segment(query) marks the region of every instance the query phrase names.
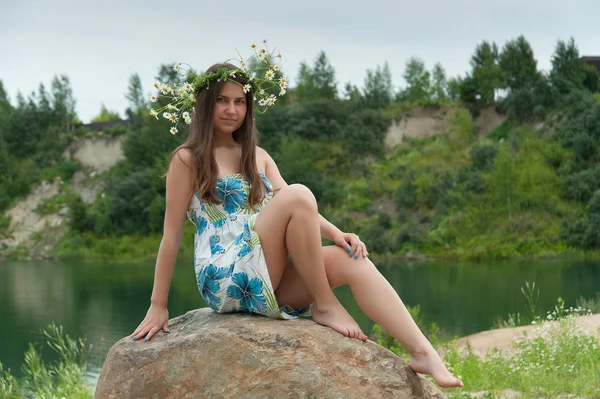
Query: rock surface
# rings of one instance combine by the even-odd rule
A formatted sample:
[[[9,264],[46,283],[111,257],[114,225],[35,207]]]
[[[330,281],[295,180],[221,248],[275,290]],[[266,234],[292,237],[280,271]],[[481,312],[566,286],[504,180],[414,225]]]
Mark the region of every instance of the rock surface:
[[[306,319],[283,321],[247,314],[217,314],[207,308],[189,312],[169,321],[170,335],[160,332],[149,342],[133,341],[127,337],[122,339],[111,348],[100,375],[95,394],[96,399],[115,398],[356,398],[446,398],[433,384],[414,373],[405,362],[389,351],[370,341],[364,343],[355,339],[346,338],[334,331]]]

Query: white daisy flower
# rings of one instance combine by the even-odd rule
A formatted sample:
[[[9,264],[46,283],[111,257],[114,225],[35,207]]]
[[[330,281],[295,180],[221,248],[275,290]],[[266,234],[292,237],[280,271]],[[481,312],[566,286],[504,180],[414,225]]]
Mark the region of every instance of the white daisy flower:
[[[156,103],[158,101],[158,97],[156,95],[152,95],[151,97],[150,95],[150,101],[154,103]]]
[[[190,83],[186,82],[185,84],[184,82],[183,88],[185,91],[189,91],[192,90],[192,85]]]
[[[184,118],[185,123],[189,125],[190,125],[192,121],[191,118]]]
[[[197,94],[193,93],[190,94],[190,99],[192,102],[196,102],[197,98]]]
[[[274,70],[277,71],[281,68],[280,67],[279,65],[274,65]]]
[[[183,118],[186,119],[190,118],[190,116],[189,112],[185,111],[187,112],[183,112],[182,115]]]
[[[261,96],[265,94],[265,93],[264,89],[260,89],[259,94],[260,96],[261,94]]]
[[[245,84],[243,87],[243,91],[244,93],[248,93],[251,89],[251,86],[249,84]]]
[[[274,69],[274,65],[272,64],[270,64],[269,67],[269,69]]]
[[[267,70],[265,74],[265,78],[269,80],[272,80],[273,79],[275,75],[273,71],[271,70]]]
[[[178,91],[179,95],[183,95],[185,93],[185,89],[183,88],[182,88],[178,89]]]
[[[153,109],[150,110],[150,115],[154,117],[158,120],[158,113]]]
[[[171,91],[171,89],[167,86],[165,85],[160,88],[162,89],[160,89],[163,94],[165,94],[165,95],[170,93]]]
[[[266,104],[266,103],[265,99],[260,99],[258,102],[260,106],[265,106]]]
[[[175,123],[177,120],[177,116],[174,114],[170,114],[170,118],[169,118],[172,123]]]
[[[285,89],[287,87],[287,83],[283,82],[282,82],[279,84],[281,88]]]
[[[285,88],[281,88],[280,93],[279,91],[279,96],[282,96],[286,94],[286,90]]]
[[[172,127],[171,129],[170,127],[170,133],[174,135],[178,132],[178,129],[176,127]]]
[[[172,114],[168,112],[164,112],[163,115],[164,118],[170,120],[171,115]]]
[[[181,65],[180,63],[175,63],[173,67],[174,72],[175,71],[178,71],[180,69]]]
[[[287,83],[287,79],[283,77],[280,77],[279,80],[280,83]]]

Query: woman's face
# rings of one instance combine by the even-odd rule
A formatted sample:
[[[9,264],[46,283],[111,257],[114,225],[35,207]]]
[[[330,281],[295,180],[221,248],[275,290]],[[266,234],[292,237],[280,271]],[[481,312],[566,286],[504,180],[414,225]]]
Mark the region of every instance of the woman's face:
[[[239,128],[243,124],[247,109],[246,96],[243,91],[242,86],[236,83],[227,81],[223,86],[217,98],[213,113],[215,132],[218,134],[231,134]]]

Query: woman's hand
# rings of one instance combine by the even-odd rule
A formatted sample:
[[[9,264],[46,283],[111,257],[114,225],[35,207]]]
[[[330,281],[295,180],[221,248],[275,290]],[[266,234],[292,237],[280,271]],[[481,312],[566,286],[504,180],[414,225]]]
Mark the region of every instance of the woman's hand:
[[[151,339],[153,335],[161,329],[167,333],[171,333],[168,327],[168,311],[166,307],[167,306],[151,305],[144,319],[130,337],[134,340],[144,337],[144,343]]]
[[[356,234],[352,233],[341,233],[336,236],[334,240],[335,243],[343,248],[348,252],[349,256],[358,260],[359,256],[366,257],[369,255],[365,245]]]

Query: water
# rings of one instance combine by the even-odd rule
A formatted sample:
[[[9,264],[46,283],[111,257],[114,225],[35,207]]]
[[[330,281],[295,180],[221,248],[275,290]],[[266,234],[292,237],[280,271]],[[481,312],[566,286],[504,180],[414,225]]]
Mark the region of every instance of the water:
[[[64,327],[64,331],[74,337],[86,337],[93,346],[90,361],[91,369],[97,371],[101,367],[110,347],[121,338],[132,333],[146,313],[152,289],[154,263],[95,262],[91,263],[71,262],[37,261],[18,262],[1,261],[0,266],[0,361],[18,377],[28,343],[44,342],[40,330],[53,321]],[[538,306],[545,311],[551,309],[560,295],[570,307],[580,297],[593,298],[600,289],[600,262],[535,260],[486,263],[445,262],[399,263],[379,267],[381,271],[408,305],[420,305],[424,321],[435,322],[450,334],[461,336],[489,329],[498,318],[506,318],[509,313],[526,312],[525,299],[520,289],[526,281],[535,281],[540,290]],[[188,262],[176,265],[169,300],[170,319],[189,310],[206,306],[197,291],[192,265]],[[335,290],[340,300],[365,331],[371,331],[372,323],[356,305],[347,286]]]

